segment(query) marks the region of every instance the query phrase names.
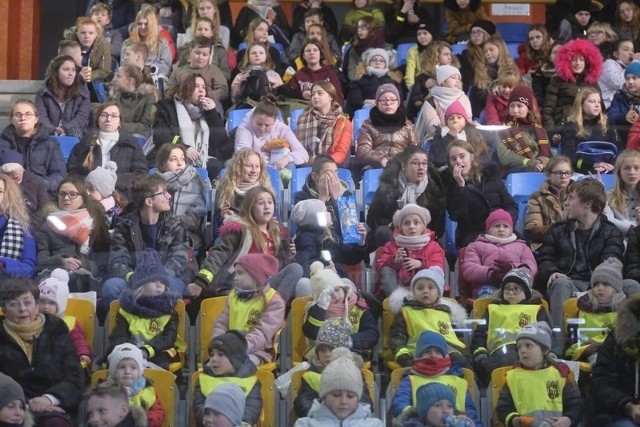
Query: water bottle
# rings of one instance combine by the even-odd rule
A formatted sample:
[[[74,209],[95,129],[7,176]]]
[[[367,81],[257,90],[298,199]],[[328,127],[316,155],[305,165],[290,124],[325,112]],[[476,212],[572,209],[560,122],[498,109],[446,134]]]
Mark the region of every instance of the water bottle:
[[[466,418],[459,417],[452,414],[443,417],[443,423],[448,427],[474,427],[473,422]]]

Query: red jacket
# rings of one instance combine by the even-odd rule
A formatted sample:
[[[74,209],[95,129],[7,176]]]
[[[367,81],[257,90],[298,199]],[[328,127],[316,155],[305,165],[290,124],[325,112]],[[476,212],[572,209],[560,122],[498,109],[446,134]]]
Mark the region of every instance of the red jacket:
[[[77,320],[74,326],[70,331],[70,337],[76,351],[78,357],[83,356],[87,356],[92,359],[92,354],[91,347],[85,338],[84,333],[80,324]]]
[[[525,43],[521,43],[518,47],[518,53],[519,55],[516,63],[518,67],[520,74],[523,75],[527,74],[529,71],[537,69],[540,65],[538,61],[532,59],[527,56],[527,51]]]
[[[485,125],[501,125],[506,123],[509,118],[509,114],[508,99],[506,99],[496,90],[487,97],[485,108]]]
[[[154,403],[147,410],[147,417],[148,427],[162,427],[165,416],[165,413],[159,398],[156,391],[156,399]]]
[[[636,120],[631,127],[629,131],[626,143],[626,148],[631,150],[640,151],[640,120]]]

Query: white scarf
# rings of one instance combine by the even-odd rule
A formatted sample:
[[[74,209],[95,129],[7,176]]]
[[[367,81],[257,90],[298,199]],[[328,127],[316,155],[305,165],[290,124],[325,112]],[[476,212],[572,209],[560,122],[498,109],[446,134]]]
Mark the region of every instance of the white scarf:
[[[209,128],[203,117],[199,119],[198,125],[194,124],[194,122],[190,117],[184,105],[180,102],[175,100],[178,122],[180,128],[182,143],[190,147],[195,148],[199,155],[201,160],[194,162],[194,167],[206,167],[206,163],[209,157],[208,155],[209,149]]]
[[[98,134],[97,143],[101,146],[102,158],[102,167],[105,167],[108,160],[110,160],[110,152],[114,145],[118,142],[119,138],[119,132],[107,132],[99,131]]]
[[[514,242],[517,238],[517,237],[513,232],[509,237],[503,238],[496,237],[485,233],[484,237],[491,243],[498,245],[502,245]]]
[[[425,174],[424,178],[418,183],[408,183],[405,175],[403,171],[400,171],[399,175],[399,179],[400,189],[403,193],[398,200],[398,208],[401,209],[407,204],[413,203],[415,204],[418,197],[425,191],[428,184],[428,174]]]

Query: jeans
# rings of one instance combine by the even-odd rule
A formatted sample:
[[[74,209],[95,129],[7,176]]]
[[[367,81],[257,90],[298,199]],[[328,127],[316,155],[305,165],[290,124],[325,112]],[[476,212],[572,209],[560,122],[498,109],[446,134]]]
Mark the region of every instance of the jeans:
[[[102,298],[99,304],[102,307],[108,309],[111,302],[119,298],[122,293],[128,289],[132,289],[132,286],[124,278],[114,277],[105,281],[102,287]],[[186,286],[180,279],[174,276],[168,276],[169,286],[169,290],[183,296]]]

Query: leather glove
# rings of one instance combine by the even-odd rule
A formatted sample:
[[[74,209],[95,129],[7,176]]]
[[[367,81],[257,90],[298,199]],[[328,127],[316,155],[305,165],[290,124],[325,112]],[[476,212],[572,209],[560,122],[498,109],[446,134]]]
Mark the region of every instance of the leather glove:
[[[399,363],[401,367],[410,367],[413,363],[413,357],[407,354],[404,354],[397,359],[398,365]]]
[[[332,295],[332,288],[325,288],[319,295],[316,304],[321,308],[325,310],[327,310],[330,304]]]
[[[490,283],[493,284],[500,285],[501,281],[504,276],[504,275],[501,271],[493,267],[489,269],[489,276],[488,278]]]
[[[494,262],[494,268],[503,272],[503,275],[505,275],[513,268],[512,264],[508,261],[502,260],[497,258]]]

